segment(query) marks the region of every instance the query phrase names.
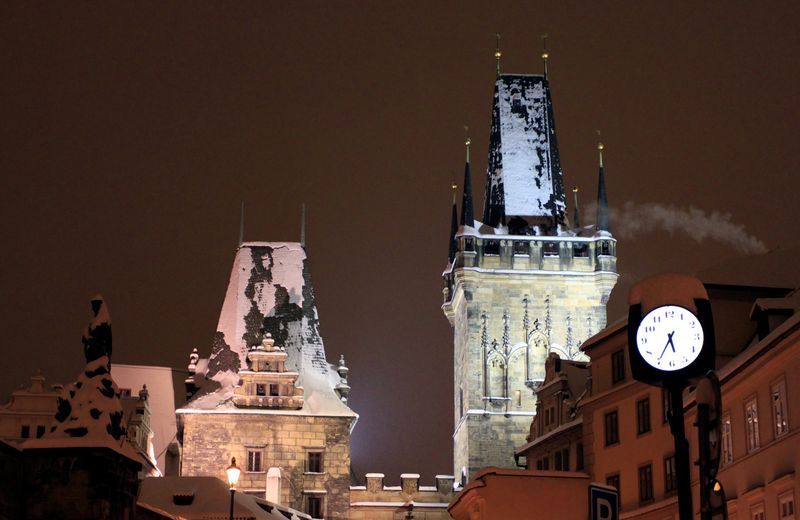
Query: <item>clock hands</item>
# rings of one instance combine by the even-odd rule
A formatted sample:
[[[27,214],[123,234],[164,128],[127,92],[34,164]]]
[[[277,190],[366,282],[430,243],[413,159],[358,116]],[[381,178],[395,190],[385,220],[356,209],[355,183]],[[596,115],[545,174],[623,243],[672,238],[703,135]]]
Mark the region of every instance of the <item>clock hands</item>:
[[[666,351],[667,347],[671,346],[674,353],[675,351],[675,347],[672,339],[675,331],[668,333],[668,340],[661,354],[658,359],[660,361]]]

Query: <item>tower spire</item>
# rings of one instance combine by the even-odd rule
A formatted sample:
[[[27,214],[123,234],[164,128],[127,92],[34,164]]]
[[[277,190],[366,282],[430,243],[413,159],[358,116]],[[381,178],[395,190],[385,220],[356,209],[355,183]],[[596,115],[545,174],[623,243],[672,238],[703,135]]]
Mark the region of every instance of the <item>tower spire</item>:
[[[496,47],[494,55],[496,60],[496,74],[498,77],[501,75],[501,71],[500,62],[502,54],[500,48],[500,41],[501,37],[500,33],[496,33]]]
[[[464,178],[461,217],[461,226],[467,226],[474,227],[475,223],[473,206],[472,185],[470,167],[470,152],[471,140],[468,136],[465,141],[466,153],[466,158]]]
[[[242,199],[241,204],[240,218],[239,241],[239,246],[243,245],[244,239],[244,202]]]
[[[301,203],[301,221],[300,240],[301,246],[305,248],[306,238],[306,208],[305,203]]]
[[[572,190],[573,194],[574,218],[574,227],[578,230],[580,227],[580,214],[578,200],[578,190],[579,192],[578,186],[573,186]]]
[[[452,184],[452,202],[451,225],[449,244],[448,260],[451,264],[454,261],[457,249],[455,236],[458,231],[458,222],[456,198],[457,194],[457,185],[454,181]]]
[[[544,33],[542,36],[543,48],[541,56],[543,61],[543,73],[546,80],[548,76],[548,66],[547,68],[548,62],[549,54],[547,50],[547,42],[548,34]]]
[[[603,155],[604,146],[602,142],[598,142],[597,146],[599,157],[598,197],[597,202],[597,212],[596,227],[598,231],[605,231],[610,233],[610,228],[608,206],[604,172]],[[598,137],[600,132],[598,130]]]

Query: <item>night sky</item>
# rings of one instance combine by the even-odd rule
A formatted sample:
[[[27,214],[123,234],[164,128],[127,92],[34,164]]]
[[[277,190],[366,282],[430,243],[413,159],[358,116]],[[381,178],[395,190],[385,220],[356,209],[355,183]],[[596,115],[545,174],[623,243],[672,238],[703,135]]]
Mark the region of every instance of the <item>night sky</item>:
[[[3,366],[0,395],[6,396],[39,367],[50,382],[71,382],[83,366],[80,333],[90,317],[89,299],[97,290],[105,294],[114,323],[114,361],[185,368],[192,347],[208,356],[238,239],[240,201],[246,202],[246,240],[299,241],[301,202],[308,204],[307,244],[328,359],[344,354],[351,369],[352,406],[361,416],[351,442],[355,472],[381,471],[394,483],[402,472],[419,472],[427,484],[435,474],[452,472],[452,332],[440,309],[443,270],[447,254],[452,179],[462,177],[464,125],[471,127],[476,212],[481,215],[494,75],[494,32],[501,32],[504,72],[541,73],[541,34],[548,32],[549,70],[565,186],[579,185],[582,206],[596,197],[596,129],[602,130],[609,201],[615,209],[620,281],[609,309],[610,321],[623,316],[627,286],[643,276],[666,270],[693,272],[739,255],[797,244],[796,217],[800,184],[800,75],[798,71],[800,3],[701,2],[337,2],[191,2],[57,3],[3,2],[0,6],[0,172],[2,176],[0,283]],[[594,221],[585,207],[584,224]]]

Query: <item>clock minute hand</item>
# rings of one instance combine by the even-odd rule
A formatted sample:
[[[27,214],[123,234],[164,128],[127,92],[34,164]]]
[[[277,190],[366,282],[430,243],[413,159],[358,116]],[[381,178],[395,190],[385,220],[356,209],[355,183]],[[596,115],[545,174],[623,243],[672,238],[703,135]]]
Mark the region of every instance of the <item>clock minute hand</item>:
[[[661,354],[658,359],[660,361],[666,351],[667,347],[671,345],[670,344],[672,341],[672,334],[669,334],[668,336],[668,340]],[[673,345],[673,349],[674,351],[674,347]]]

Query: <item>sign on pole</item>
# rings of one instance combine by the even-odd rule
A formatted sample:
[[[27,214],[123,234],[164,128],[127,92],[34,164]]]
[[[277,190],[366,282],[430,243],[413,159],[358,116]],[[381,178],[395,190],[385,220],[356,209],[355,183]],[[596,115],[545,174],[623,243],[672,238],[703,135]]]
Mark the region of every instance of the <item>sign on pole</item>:
[[[594,483],[589,484],[589,520],[619,520],[618,491],[612,487]]]

